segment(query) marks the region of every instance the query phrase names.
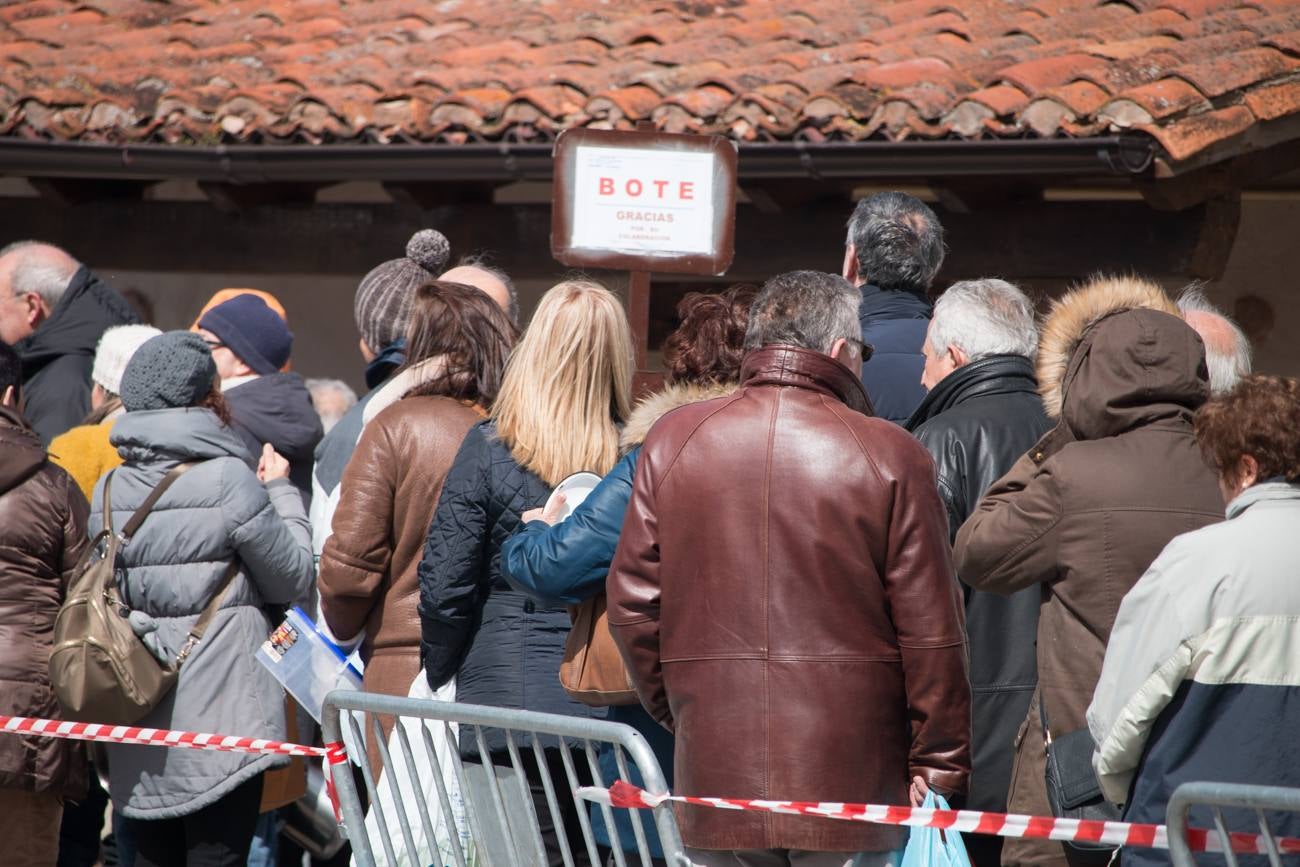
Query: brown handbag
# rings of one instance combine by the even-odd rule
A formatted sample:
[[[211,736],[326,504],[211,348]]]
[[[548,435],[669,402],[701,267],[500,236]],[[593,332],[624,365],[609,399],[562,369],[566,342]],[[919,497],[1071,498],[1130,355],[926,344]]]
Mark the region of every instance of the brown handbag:
[[[569,609],[572,625],[564,649],[564,658],[558,671],[561,686],[571,698],[586,705],[598,707],[637,704],[639,700],[619,650],[615,644],[608,623],[605,592],[602,592]]]
[[[167,488],[194,464],[182,464],[170,470],[117,534],[112,529],[110,499],[112,472],[105,481],[103,496],[104,527],[78,563],[69,595],[55,619],[53,647],[49,662],[50,680],[65,720],[122,725],[134,724],[155,707],[174,687],[180,667],[202,637],[238,569],[237,558],[226,570],[211,601],[200,615],[173,663],[161,664],[135,632],[127,619],[130,611],[118,595],[116,559],[121,546],[128,543]],[[102,557],[95,557],[101,543],[106,547]]]

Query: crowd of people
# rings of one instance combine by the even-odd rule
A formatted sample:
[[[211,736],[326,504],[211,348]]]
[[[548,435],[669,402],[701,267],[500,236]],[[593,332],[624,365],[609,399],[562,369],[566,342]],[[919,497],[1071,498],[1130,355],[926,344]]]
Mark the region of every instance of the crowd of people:
[[[310,738],[310,724],[254,655],[288,605],[313,610],[321,628],[364,661],[364,690],[620,721],[643,733],[679,794],[919,805],[930,791],[973,810],[1157,821],[1180,781],[1207,780],[1300,786],[1300,764],[1276,749],[1300,721],[1300,551],[1288,539],[1300,511],[1300,381],[1252,373],[1249,340],[1195,285],[1176,298],[1140,276],[1093,277],[1039,309],[1019,286],[992,277],[934,286],[946,249],[941,221],[914,196],[884,192],[859,201],[849,220],[842,274],[798,271],[683,299],[663,350],[664,386],[633,396],[633,336],[619,298],[595,281],[567,279],[545,293],[525,328],[510,276],[477,259],[449,266],[448,239],[429,229],[361,279],[353,303],[367,394],[292,371],[293,332],[275,296],[251,288],[218,292],[186,330],[161,332],[69,252],[29,240],[0,249],[0,713],[60,718],[48,664],[56,616],[95,535],[154,505],[115,563],[124,616],[160,662],[182,661],[176,685],[138,724],[282,740]],[[267,865],[290,862],[277,843],[281,809],[301,792],[287,758],[111,745],[94,759],[71,741],[0,737],[0,823],[16,864],[93,865],[100,856],[106,778],[118,865]],[[682,836],[694,864],[898,867],[906,832],[890,826],[691,808],[678,812]],[[603,614],[622,688],[601,706],[560,681],[572,624],[586,605]],[[548,810],[547,790],[569,788],[560,742],[524,756],[523,773],[549,863],[582,834],[577,805]],[[974,865],[1101,865],[1114,853],[1053,842],[967,836]],[[482,774],[509,762],[504,738],[461,738],[461,757]],[[575,509],[551,491],[579,471],[602,479]],[[594,810],[590,821],[601,846],[634,845],[628,815],[609,829]],[[210,604],[217,612],[197,645],[186,638]],[[1160,852],[1132,849],[1122,861],[1159,863]]]

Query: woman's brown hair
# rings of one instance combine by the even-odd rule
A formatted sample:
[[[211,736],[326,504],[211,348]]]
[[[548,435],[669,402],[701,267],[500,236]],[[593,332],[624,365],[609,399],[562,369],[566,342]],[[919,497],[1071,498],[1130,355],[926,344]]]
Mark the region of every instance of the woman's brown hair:
[[[507,360],[518,335],[517,327],[492,299],[479,289],[460,283],[433,280],[423,284],[415,291],[406,338],[404,370],[429,359],[442,358],[441,368],[435,375],[410,390],[407,395],[439,395],[472,402],[487,408],[497,398]]]
[[[233,418],[228,404],[219,388],[215,385],[195,406],[199,408],[211,410],[218,418],[224,426],[231,427],[233,423]]]
[[[1290,482],[1300,482],[1300,383],[1295,378],[1257,374],[1245,378],[1227,393],[1211,400],[1198,411],[1195,420],[1195,433],[1203,454],[1228,479],[1238,472],[1243,456],[1251,456],[1258,465],[1257,480],[1262,481],[1280,476]]]
[[[688,293],[679,304],[676,312],[681,325],[666,339],[662,350],[667,380],[672,383],[683,382],[732,382],[738,380],[751,305],[758,291],[757,287],[747,284],[737,284],[718,294]]]

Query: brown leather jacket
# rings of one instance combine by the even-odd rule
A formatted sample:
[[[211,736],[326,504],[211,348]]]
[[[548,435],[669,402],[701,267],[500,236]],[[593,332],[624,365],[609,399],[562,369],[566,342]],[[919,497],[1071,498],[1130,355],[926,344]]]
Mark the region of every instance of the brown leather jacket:
[[[736,394],[683,407],[664,416],[652,429],[640,454],[631,502],[607,585],[610,624],[650,714],[676,733],[676,790],[689,795],[906,804],[909,774],[919,774],[948,793],[964,791],[969,773],[970,703],[961,593],[952,575],[945,510],[937,495],[934,464],[926,450],[901,428],[873,417],[860,381],[849,369],[821,353],[772,345],[747,356]],[[904,845],[903,829],[814,818],[735,813],[691,807],[679,814],[685,843],[705,849],[789,848],[830,851],[888,851]]]
[[[50,686],[48,668],[54,622],[81,555],[88,544],[86,525],[88,502],[67,473],[48,460],[45,448],[25,420],[8,408],[0,407],[0,714],[59,719],[62,715]],[[0,737],[0,788],[45,791],[76,798],[85,792],[86,768],[83,749],[73,742],[54,739],[5,736]]]
[[[958,533],[955,557],[961,579],[976,589],[1006,594],[1037,584],[1042,596],[1037,637],[1038,680],[1054,737],[1086,727],[1085,713],[1099,678],[1107,643],[1121,601],[1172,537],[1223,519],[1224,511],[1215,476],[1198,449],[1192,427],[1193,411],[1207,399],[1208,383],[1202,343],[1158,286],[1121,278],[1069,294],[1056,302],[1044,328],[1037,367],[1045,405],[1059,424],[994,485]],[[1007,809],[1013,813],[1050,814],[1045,783],[1045,739],[1036,696],[1018,735]],[[1068,861],[1086,862],[1077,851],[1056,842],[1008,839],[1003,851],[1003,864],[1063,865]]]
[[[323,616],[330,628],[339,638],[349,638],[366,628],[361,658],[366,661],[365,691],[405,697],[420,666],[419,651],[421,628],[417,607],[419,595],[417,569],[445,477],[467,431],[484,416],[476,408],[448,397],[415,396],[404,398],[381,412],[367,425],[342,478],[340,501],[332,522],[333,533],[322,551],[318,581]]]

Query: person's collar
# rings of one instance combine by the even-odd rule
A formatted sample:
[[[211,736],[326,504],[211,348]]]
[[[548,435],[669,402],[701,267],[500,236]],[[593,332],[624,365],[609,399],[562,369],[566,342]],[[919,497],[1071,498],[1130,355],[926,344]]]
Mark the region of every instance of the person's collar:
[[[858,376],[845,366],[824,353],[789,345],[768,345],[747,354],[743,360],[740,378],[742,387],[757,385],[773,385],[803,388],[822,392],[838,399],[854,410],[869,416],[875,415],[872,404]]]
[[[955,369],[929,391],[904,427],[912,432],[922,424],[972,396],[989,392],[1013,390],[1017,381],[1023,390],[1033,391],[1035,386],[1033,362],[1023,355],[998,354],[975,360]]]
[[[246,375],[223,378],[221,384],[221,389],[223,393],[228,391],[238,386],[259,378],[260,375],[255,373]]]
[[[1300,501],[1300,483],[1287,482],[1283,476],[1276,476],[1255,484],[1245,490],[1232,500],[1226,507],[1226,518],[1233,519],[1260,502],[1290,500]]]
[[[368,388],[372,390],[382,385],[405,360],[405,338],[400,339],[382,349],[367,365],[364,376]]]

